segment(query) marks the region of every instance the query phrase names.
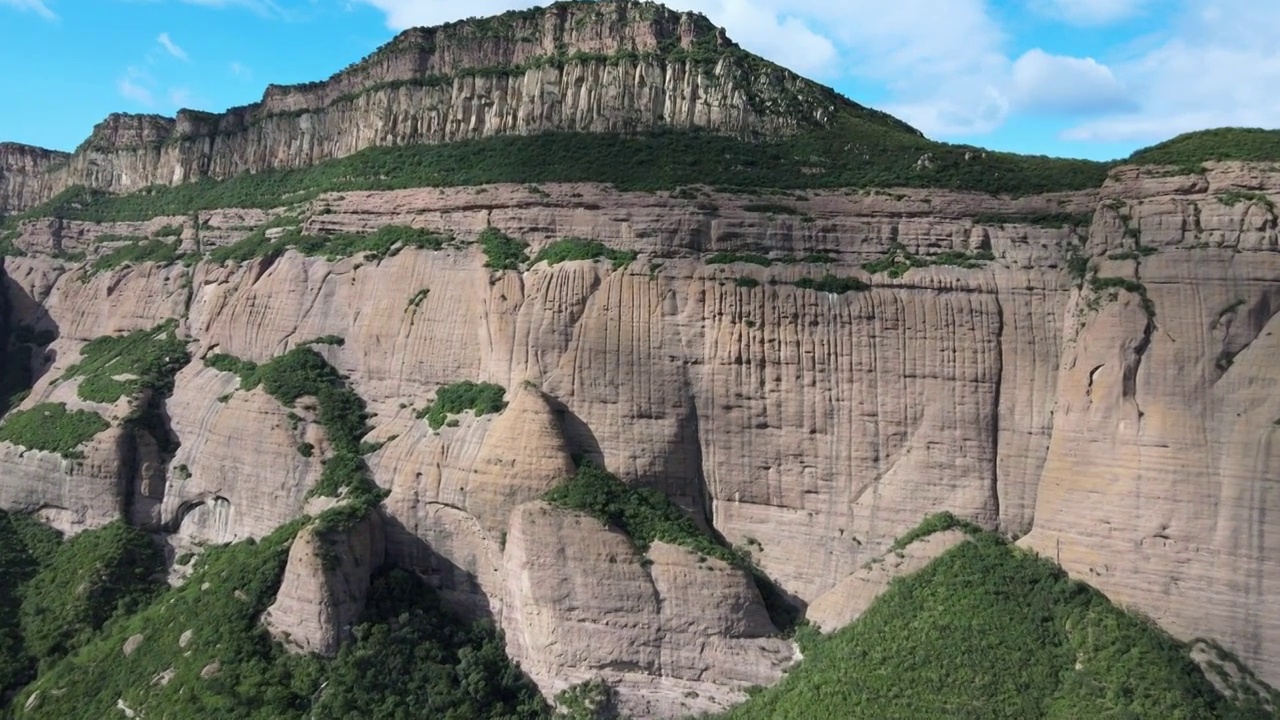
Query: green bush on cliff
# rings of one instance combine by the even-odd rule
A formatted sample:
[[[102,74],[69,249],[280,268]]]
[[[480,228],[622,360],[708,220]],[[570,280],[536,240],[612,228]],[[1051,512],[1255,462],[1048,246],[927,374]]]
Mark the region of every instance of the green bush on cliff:
[[[791,284],[798,288],[833,294],[841,294],[849,292],[859,292],[868,290],[871,286],[861,279],[850,277],[841,277],[830,273],[817,278],[802,278]]]
[[[477,383],[470,381],[463,381],[439,388],[433,401],[417,414],[418,418],[427,420],[429,425],[435,431],[444,426],[449,417],[470,410],[477,417],[500,412],[506,408],[505,390],[502,386],[492,383]]]
[[[122,336],[101,336],[89,342],[82,348],[80,361],[67,369],[63,376],[64,380],[82,378],[77,391],[80,398],[90,402],[113,403],[125,396],[133,396],[143,389],[151,390],[161,397],[167,397],[172,391],[175,374],[191,359],[186,347],[189,342],[176,337],[177,320],[168,320],[150,329],[138,330]]]
[[[23,592],[26,586],[38,573],[42,565],[49,563],[57,552],[60,541],[58,534],[27,516],[0,512],[0,716],[3,716],[3,698],[34,678],[36,658],[31,657],[23,641],[20,620]]]
[[[268,239],[267,230],[272,228],[271,222],[235,243],[215,249],[209,253],[209,259],[214,263],[243,262],[257,258],[277,255],[291,248],[308,257],[322,257],[331,261],[358,256],[371,260],[381,259],[393,256],[408,248],[439,250],[455,240],[452,235],[424,229],[395,225],[384,226],[369,234],[341,233],[326,235],[306,235],[296,228],[290,228],[273,239]]]
[[[532,260],[533,265],[544,261],[550,266],[569,261],[607,259],[616,270],[625,266],[635,260],[637,253],[633,251],[623,251],[612,249],[598,241],[592,241],[576,237],[570,237],[555,241],[538,252]]]
[[[512,237],[490,226],[480,233],[478,240],[487,259],[484,267],[499,271],[512,270],[519,270],[521,265],[529,261],[526,250],[529,244]]]
[[[1128,160],[1133,163],[1145,165],[1170,165],[1189,170],[1199,169],[1204,162],[1215,161],[1280,162],[1280,129],[1237,128],[1220,128],[1186,133],[1163,142],[1134,152]]]
[[[26,410],[14,412],[8,415],[0,426],[0,441],[12,443],[29,449],[55,453],[69,459],[81,459],[84,455],[77,449],[111,425],[96,412],[81,410],[69,411],[64,403],[42,403]]]
[[[124,242],[106,254],[94,260],[89,266],[90,273],[96,273],[128,265],[135,265],[147,262],[153,262],[164,265],[173,263],[182,258],[179,250],[180,240],[166,241],[159,238],[121,238]],[[118,238],[108,236],[101,236],[97,241],[102,243],[114,241]]]
[[[1234,706],[1219,695],[1189,657],[1188,649],[1152,624],[1116,608],[1094,589],[1068,578],[1055,564],[1010,545],[993,534],[977,533],[921,571],[895,581],[856,622],[829,636],[811,638],[805,645],[803,662],[778,683],[723,716],[728,719],[891,718],[1045,718],[1067,720],[1108,717],[1158,720],[1273,717],[1256,703]],[[932,531],[948,524],[934,519]]]

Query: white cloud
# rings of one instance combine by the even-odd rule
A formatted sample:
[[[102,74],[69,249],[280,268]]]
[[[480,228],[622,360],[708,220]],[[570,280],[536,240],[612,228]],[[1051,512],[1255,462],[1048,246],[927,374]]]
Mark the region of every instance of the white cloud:
[[[238,61],[234,61],[229,64],[229,69],[232,75],[241,78],[248,79],[252,79],[252,72],[250,68]]]
[[[188,60],[188,56],[186,52],[172,40],[167,32],[163,32],[158,36],[157,41],[168,53],[174,57],[184,61]]]
[[[43,0],[0,0],[0,5],[12,7],[20,10],[31,11],[47,19],[52,20],[57,19],[57,15],[47,6]]]
[[[1079,58],[1049,54],[1038,48],[1026,52],[1013,63],[1010,96],[1017,110],[1038,114],[1075,115],[1089,115],[1129,108],[1132,104],[1127,92],[1108,67],[1091,58]]]
[[[1114,23],[1132,17],[1140,12],[1150,0],[1047,0],[1045,9],[1052,15],[1073,24],[1082,25],[1102,25]]]
[[[182,87],[173,87],[168,92],[170,104],[177,108],[181,108],[189,106],[191,100],[192,94],[188,88]]]
[[[1081,123],[1062,135],[1069,140],[1155,142],[1185,131],[1222,126],[1280,127],[1280,96],[1274,90],[1280,86],[1280,40],[1272,33],[1258,31],[1280,25],[1280,5],[1264,0],[1200,0],[1175,22],[1164,38],[1113,68],[1119,79],[1135,89],[1136,110],[1115,116]]]
[[[150,90],[128,77],[118,79],[117,86],[120,96],[149,107],[154,106],[154,98]]]

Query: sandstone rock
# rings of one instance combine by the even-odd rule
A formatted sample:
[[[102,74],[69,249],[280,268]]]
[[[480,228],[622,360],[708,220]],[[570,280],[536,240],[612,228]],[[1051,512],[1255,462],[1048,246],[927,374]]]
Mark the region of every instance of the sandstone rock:
[[[181,634],[178,644],[180,649],[185,649],[190,643],[193,637],[194,630],[188,629]]]
[[[617,690],[619,709],[647,717],[714,711],[742,699],[745,686],[775,682],[794,654],[790,643],[777,637],[754,587],[742,571],[675,546],[657,543],[651,548],[649,569],[626,537],[590,518],[536,501],[519,507],[513,515],[505,559],[507,583],[502,622],[510,653],[548,697],[581,681],[602,678]]]
[[[385,544],[381,517],[376,511],[371,513],[350,527],[317,532],[312,525],[300,531],[291,548],[283,579],[275,601],[264,614],[263,621],[273,637],[282,642],[291,652],[312,653],[328,657],[335,656],[341,644],[351,638],[354,626],[360,622],[372,574],[384,562]]]
[[[201,679],[209,679],[215,677],[221,673],[221,663],[216,661],[207,665],[201,670],[200,675]]]

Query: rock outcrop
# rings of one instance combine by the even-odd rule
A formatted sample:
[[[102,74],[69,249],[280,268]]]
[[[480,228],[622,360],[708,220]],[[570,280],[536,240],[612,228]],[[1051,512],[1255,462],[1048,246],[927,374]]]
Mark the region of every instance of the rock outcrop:
[[[1122,167],[1100,191],[1009,199],[953,191],[809,192],[788,216],[752,211],[745,198],[707,191],[692,200],[585,185],[432,189],[322,196],[301,210],[306,233],[367,232],[392,223],[453,232],[452,247],[328,261],[292,253],[240,263],[126,267],[83,278],[74,264],[44,255],[6,260],[14,313],[44,313],[57,358],[24,405],[75,393],[56,380],[84,340],[177,317],[196,357],[215,351],[264,362],[306,339],[334,333],[347,341],[325,352],[376,413],[369,442],[389,442],[367,459],[375,481],[391,493],[384,505],[389,558],[429,578],[456,607],[501,621],[514,654],[549,693],[575,681],[606,676],[639,714],[696,712],[717,707],[781,672],[791,652],[759,623],[758,600],[736,572],[656,544],[645,567],[626,538],[590,520],[535,502],[581,456],[596,460],[630,484],[660,489],[734,545],[748,544],[761,568],[831,628],[857,613],[829,605],[905,530],[941,510],[1008,533],[1184,638],[1209,636],[1272,682],[1280,681],[1280,578],[1273,438],[1280,409],[1274,388],[1280,240],[1271,198],[1280,196],[1280,174],[1261,166],[1219,163],[1194,176]],[[290,429],[287,411],[196,362],[181,373],[166,409],[181,446],[169,468],[156,527],[172,530],[184,504],[221,496],[231,511],[189,524],[209,539],[257,536],[300,512],[317,467],[295,450],[309,426]],[[100,482],[54,481],[29,451],[0,451],[0,503],[6,508],[60,507],[93,526],[124,510],[101,499],[121,487],[104,453]],[[533,252],[559,237],[578,236],[640,254],[630,265],[577,261],[495,273],[472,240],[488,226],[527,240]],[[415,413],[443,385],[465,380],[500,383],[507,391],[507,410],[432,431]],[[207,215],[220,244],[241,238],[267,216],[220,210]],[[859,267],[904,249],[927,259],[896,277]],[[793,284],[827,274],[869,282],[866,292],[828,293]],[[772,254],[776,262],[708,264],[706,254],[725,249]],[[1056,228],[1026,218],[1091,211],[1089,228]],[[114,226],[58,221],[94,255],[94,238]],[[964,267],[936,263],[944,251],[994,257]],[[48,225],[27,223],[18,242],[36,248]],[[259,465],[251,468],[231,455],[248,442]],[[831,263],[798,262],[811,253],[828,253]]]
[[[72,156],[19,146],[0,147],[0,215],[24,210],[73,185],[115,192],[267,170],[305,167],[371,147],[436,143],[506,134],[527,135],[548,131],[631,132],[663,128],[696,129],[737,136],[778,136],[829,124],[841,113],[853,113],[865,120],[915,132],[893,118],[855,104],[784,69],[743,52],[701,14],[674,12],[652,2],[609,0],[602,2],[561,2],[548,7],[403,32],[377,52],[323,82],[292,86],[269,86],[260,102],[217,114],[184,109],[174,117],[114,114],[99,124]]]
[[[264,614],[263,621],[273,637],[281,642],[291,651],[333,657],[341,644],[352,637],[353,628],[361,621],[372,575],[382,564],[386,553],[382,520],[375,511],[347,527],[319,529],[311,525],[301,530],[291,546],[282,582],[275,601]]]

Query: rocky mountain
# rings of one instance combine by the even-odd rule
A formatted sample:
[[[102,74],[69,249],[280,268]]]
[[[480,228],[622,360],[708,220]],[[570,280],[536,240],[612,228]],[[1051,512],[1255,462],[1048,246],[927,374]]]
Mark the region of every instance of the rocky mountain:
[[[577,698],[584,687],[640,718],[720,711],[787,676],[803,653],[786,633],[798,613],[826,632],[863,616],[892,580],[969,549],[954,527],[911,544],[899,538],[939,511],[1015,540],[1185,642],[1222,693],[1280,683],[1280,594],[1276,366],[1280,301],[1279,141],[1234,158],[1236,133],[1186,138],[1113,168],[1057,163],[929,144],[908,128],[744,55],[703,19],[642,3],[577,3],[407,33],[324,84],[268,91],[261,105],[215,118],[110,118],[72,157],[2,145],[6,207],[25,211],[3,226],[3,344],[10,408],[0,424],[0,508],[82,537],[123,521],[158,538],[176,595],[107,630],[140,635],[106,698],[136,713],[231,669],[228,658],[197,642],[183,659],[149,650],[146,627],[164,619],[173,649],[193,621],[162,610],[201,602],[190,585],[224,594],[246,628],[266,627],[285,649],[344,661],[385,636],[355,629],[363,616],[400,618],[392,569],[434,588],[449,611],[500,627],[507,653],[547,698]],[[517,182],[428,181],[416,148],[366,149],[365,160],[320,161],[375,145],[428,144],[511,132],[512,157],[542,148],[520,134],[559,129],[566,146],[650,142],[663,173],[636,163],[645,189],[568,178]],[[665,140],[600,137],[656,127],[705,130],[768,161],[779,142],[813,143],[803,172],[753,175],[786,178],[785,191],[688,184]],[[116,640],[85,640],[84,651],[20,687],[18,717],[57,716],[62,691]],[[855,144],[874,160],[866,185],[839,184],[850,170],[821,153]],[[232,552],[253,553],[267,580],[226,586]],[[994,162],[1028,188],[1015,196],[972,187]],[[381,158],[400,158],[382,180],[400,189],[340,185]],[[737,155],[709,153],[687,171],[747,174]],[[317,164],[299,174],[231,174]],[[154,182],[178,187],[116,195]],[[1079,649],[1073,673],[1093,662]]]
[[[260,102],[217,114],[183,109],[176,116],[114,114],[103,121],[71,156],[16,146],[0,147],[0,214],[23,211],[74,185],[115,192],[272,170],[304,167],[373,147],[448,142],[504,135],[526,135],[551,131],[630,133],[655,129],[698,130],[738,137],[776,137],[830,125],[838,116],[851,115],[902,133],[918,134],[900,121],[852,103],[829,90],[743,51],[702,15],[675,12],[650,1],[560,2],[551,7],[405,32],[374,53],[323,82],[292,86],[269,85]]]

